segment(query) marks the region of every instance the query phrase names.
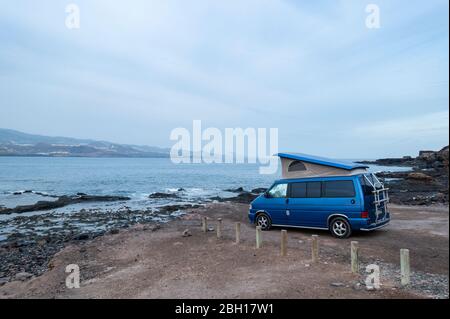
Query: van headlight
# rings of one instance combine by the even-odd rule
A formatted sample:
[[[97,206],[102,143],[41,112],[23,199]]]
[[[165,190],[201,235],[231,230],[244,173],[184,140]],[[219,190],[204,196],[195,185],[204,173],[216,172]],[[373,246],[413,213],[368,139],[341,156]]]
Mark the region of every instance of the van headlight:
[[[252,210],[253,208],[252,204],[249,205],[249,210]]]

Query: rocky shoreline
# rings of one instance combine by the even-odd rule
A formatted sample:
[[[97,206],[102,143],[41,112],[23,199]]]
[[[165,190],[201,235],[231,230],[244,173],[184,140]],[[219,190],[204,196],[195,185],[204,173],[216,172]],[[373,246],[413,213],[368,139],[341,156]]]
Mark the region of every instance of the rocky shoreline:
[[[181,205],[167,205],[157,209],[141,210],[133,210],[126,206],[117,210],[102,211],[98,209],[82,209],[78,212],[64,215],[53,212],[28,216],[19,216],[6,220],[0,220],[0,227],[16,227],[20,230],[8,236],[5,241],[0,241],[0,285],[13,280],[20,280],[39,275],[47,270],[49,262],[54,255],[69,243],[81,243],[109,233],[114,234],[124,229],[141,224],[144,229],[157,230],[161,224],[182,216],[188,209],[200,208],[199,204],[183,204]]]
[[[360,163],[388,166],[407,166],[413,169],[409,172],[382,172],[377,174],[378,177],[382,178],[389,189],[390,198],[392,203],[408,205],[420,205],[443,204],[448,205],[449,201],[449,147],[447,146],[438,151],[421,151],[417,157],[389,158],[372,161],[364,161]]]
[[[95,202],[102,202],[125,201],[130,200],[130,197],[118,196],[96,196],[79,193],[74,196],[60,196],[60,197],[49,195],[44,195],[46,196],[58,198],[54,201],[38,201],[37,203],[30,205],[25,205],[17,206],[14,208],[0,208],[0,214],[18,214],[27,212],[42,211],[65,207],[66,206],[80,203]],[[23,193],[31,192],[33,191],[26,191]],[[19,193],[15,193],[15,195],[20,195]],[[37,193],[38,194],[42,196],[41,194]]]

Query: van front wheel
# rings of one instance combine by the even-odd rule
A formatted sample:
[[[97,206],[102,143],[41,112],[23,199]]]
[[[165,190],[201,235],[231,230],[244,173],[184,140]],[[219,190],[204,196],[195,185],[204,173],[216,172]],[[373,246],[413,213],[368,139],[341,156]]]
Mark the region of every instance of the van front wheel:
[[[256,226],[260,226],[262,230],[269,230],[271,227],[271,221],[269,216],[264,213],[260,213],[262,214],[257,215],[256,220]]]
[[[330,230],[333,236],[337,238],[348,238],[351,234],[352,230],[350,225],[346,219],[341,217],[336,217],[338,218],[333,219],[330,224]]]

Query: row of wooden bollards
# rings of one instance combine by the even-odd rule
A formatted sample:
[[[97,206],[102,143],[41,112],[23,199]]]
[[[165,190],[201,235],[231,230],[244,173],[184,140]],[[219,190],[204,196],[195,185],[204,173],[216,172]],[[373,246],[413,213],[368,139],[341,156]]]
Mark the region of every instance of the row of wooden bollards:
[[[401,284],[405,286],[410,284],[410,277],[411,275],[410,270],[410,266],[409,249],[400,249],[400,258],[401,280]],[[351,241],[351,269],[352,273],[357,274],[359,273],[359,243],[356,241]]]
[[[319,252],[318,235],[312,235],[312,262],[318,262],[319,256]],[[287,243],[288,241],[287,230],[281,230],[281,239],[280,256],[287,256]],[[256,248],[259,249],[262,247],[263,240],[262,239],[262,230],[260,226],[256,226]],[[240,241],[241,223],[236,221],[235,226],[235,243],[239,245]],[[218,239],[222,239],[222,217],[217,219],[216,233]],[[207,233],[208,227],[207,218],[203,216],[202,221],[202,231]]]
[[[406,285],[410,284],[410,266],[409,249],[400,249],[400,256],[401,280],[401,285]],[[359,274],[359,243],[356,241],[351,241],[351,272],[355,274]],[[312,235],[311,246],[311,258],[313,263],[317,263],[319,260],[319,235]],[[288,241],[287,230],[281,230],[281,235],[280,256],[287,256],[287,243]],[[260,226],[256,226],[256,248],[260,249],[263,243],[262,234],[262,230]],[[239,245],[240,241],[241,223],[237,222],[235,225],[235,243]],[[218,217],[217,222],[216,232],[218,240],[222,238],[222,219]],[[203,216],[202,221],[202,232],[208,232],[207,218]]]

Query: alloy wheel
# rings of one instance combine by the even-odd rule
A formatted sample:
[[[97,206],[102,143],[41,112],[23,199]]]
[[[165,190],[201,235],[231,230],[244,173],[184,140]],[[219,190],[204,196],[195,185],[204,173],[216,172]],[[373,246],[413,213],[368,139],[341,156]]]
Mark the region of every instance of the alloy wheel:
[[[338,220],[333,223],[333,231],[337,236],[342,237],[346,235],[348,228],[347,230],[347,226],[344,221]]]

